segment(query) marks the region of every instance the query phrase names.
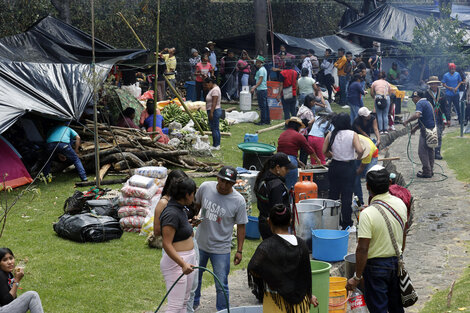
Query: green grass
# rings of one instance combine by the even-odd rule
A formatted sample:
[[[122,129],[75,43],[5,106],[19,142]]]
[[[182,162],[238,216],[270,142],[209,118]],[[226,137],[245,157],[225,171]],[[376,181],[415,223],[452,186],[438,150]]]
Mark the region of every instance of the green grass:
[[[468,155],[470,155],[470,135],[466,134],[465,133],[464,138],[460,138],[460,130],[449,133],[446,133],[443,139],[442,144],[443,156],[447,163],[450,168],[453,169],[457,176],[457,179],[469,183],[470,181],[470,162],[468,162]]]

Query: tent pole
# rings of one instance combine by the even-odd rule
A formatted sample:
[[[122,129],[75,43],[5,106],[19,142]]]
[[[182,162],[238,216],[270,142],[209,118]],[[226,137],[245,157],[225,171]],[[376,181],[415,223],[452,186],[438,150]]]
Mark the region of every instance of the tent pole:
[[[100,169],[99,150],[98,126],[97,123],[97,100],[96,85],[95,54],[95,35],[94,30],[95,32],[94,17],[94,0],[90,0],[91,2],[91,8],[92,30],[91,28],[92,36],[92,65],[91,67],[93,72],[92,75],[93,100],[94,114],[94,135],[95,157],[95,171],[96,179],[95,177],[96,186],[100,189],[101,181],[99,173]]]
[[[146,46],[144,44],[136,33],[132,26],[131,26],[127,20],[121,12],[118,12],[117,15],[119,15],[124,21],[130,29],[138,41],[139,43],[143,48],[143,49],[147,50]]]
[[[158,94],[158,72],[159,50],[159,42],[160,20],[160,0],[157,0],[157,15],[156,36],[156,41],[155,62],[155,71],[154,92],[154,101],[155,105],[154,105],[152,133],[156,131],[157,113],[157,108],[158,108],[157,104]]]

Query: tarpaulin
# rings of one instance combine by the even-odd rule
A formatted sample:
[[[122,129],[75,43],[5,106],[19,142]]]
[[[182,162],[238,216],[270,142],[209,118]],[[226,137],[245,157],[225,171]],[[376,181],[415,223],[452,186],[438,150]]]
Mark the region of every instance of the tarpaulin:
[[[322,54],[328,48],[333,51],[337,51],[341,47],[348,51],[352,52],[354,54],[358,54],[364,51],[365,49],[358,45],[354,43],[348,41],[338,36],[334,35],[320,37],[316,38],[308,39],[295,37],[282,34],[278,33],[274,33],[276,37],[289,46],[296,48],[309,49],[313,49],[318,54]]]
[[[79,119],[84,110],[87,103],[91,100],[93,91],[92,44],[91,36],[72,26],[49,16],[37,22],[24,33],[0,39],[0,133],[4,132],[21,116],[29,111],[62,119]],[[117,62],[134,60],[146,54],[147,50],[130,50],[116,49],[102,41],[95,39],[95,46],[96,63],[95,68],[95,81],[99,83],[103,82],[111,68]]]

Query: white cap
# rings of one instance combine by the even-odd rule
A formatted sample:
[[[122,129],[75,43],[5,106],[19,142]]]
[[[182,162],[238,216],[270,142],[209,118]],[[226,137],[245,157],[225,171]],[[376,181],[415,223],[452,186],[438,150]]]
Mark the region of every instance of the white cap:
[[[379,171],[383,169],[384,169],[386,168],[380,165],[375,165],[373,166],[369,169],[367,173],[370,172],[375,171]]]
[[[358,115],[364,117],[368,117],[370,115],[371,111],[366,107],[361,107],[358,111]]]

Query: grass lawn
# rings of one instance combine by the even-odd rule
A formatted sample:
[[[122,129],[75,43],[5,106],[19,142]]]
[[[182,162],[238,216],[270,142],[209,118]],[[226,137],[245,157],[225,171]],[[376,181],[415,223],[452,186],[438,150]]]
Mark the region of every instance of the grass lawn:
[[[442,145],[443,155],[449,167],[455,171],[458,180],[469,183],[470,181],[470,162],[468,162],[468,155],[470,155],[470,134],[464,134],[464,138],[460,138],[460,128],[458,131],[454,131],[445,135]]]

